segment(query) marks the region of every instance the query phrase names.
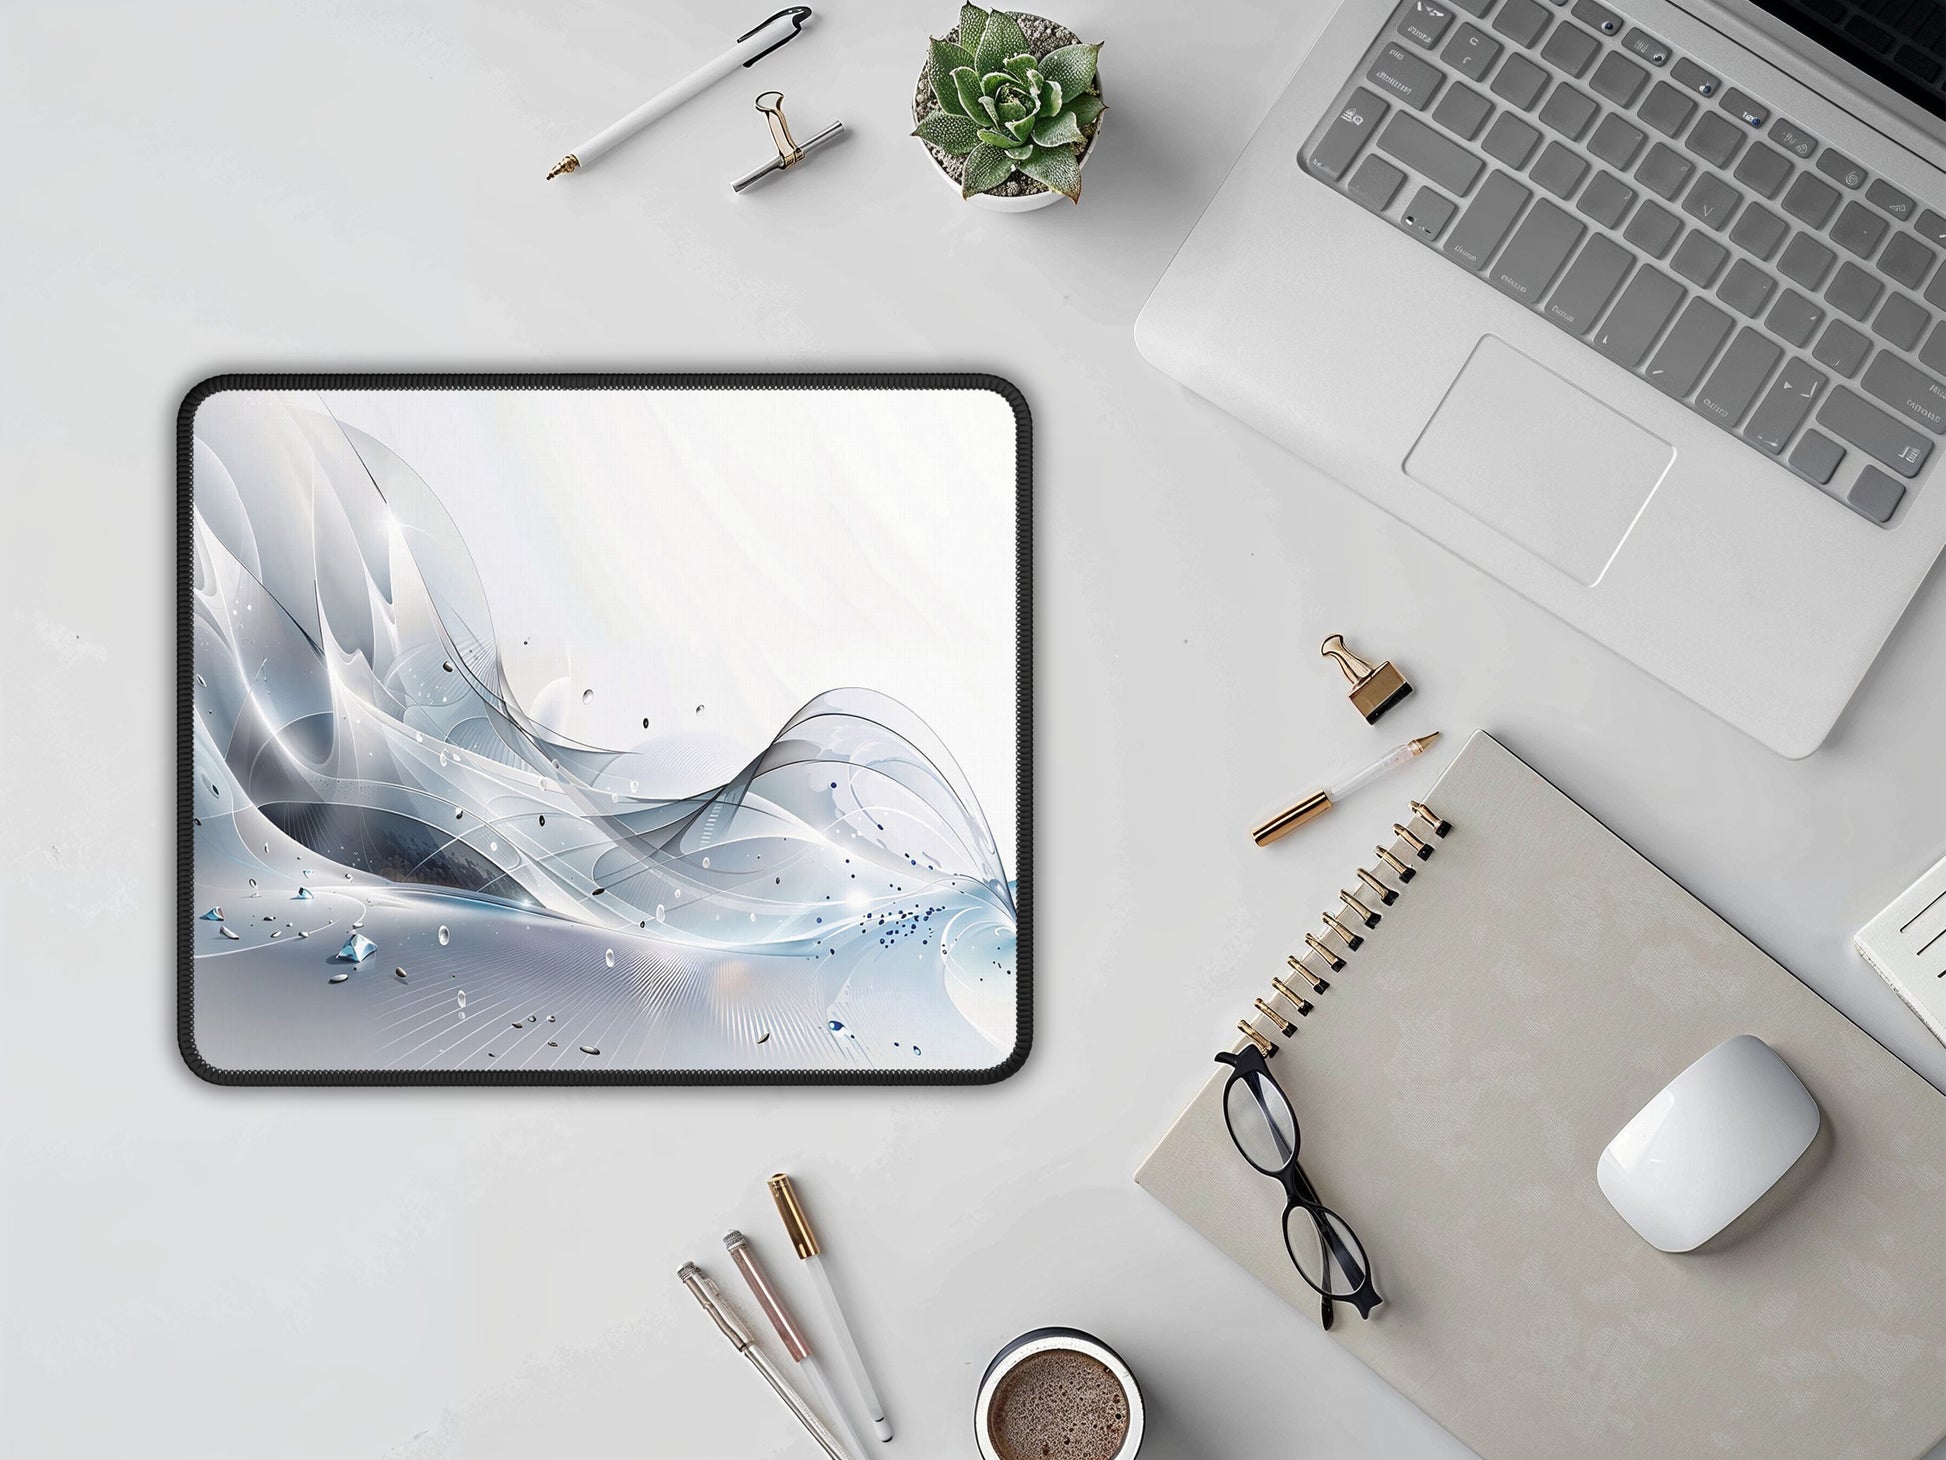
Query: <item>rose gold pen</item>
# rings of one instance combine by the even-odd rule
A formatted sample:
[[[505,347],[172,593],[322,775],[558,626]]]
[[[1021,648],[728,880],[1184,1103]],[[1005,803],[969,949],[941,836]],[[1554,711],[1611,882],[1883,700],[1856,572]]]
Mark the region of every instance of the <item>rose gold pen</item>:
[[[840,1434],[853,1460],[865,1455],[865,1448],[830,1385],[808,1341],[770,1283],[746,1237],[734,1229],[724,1236],[724,1245],[766,1317],[773,1326],[785,1348],[807,1381],[813,1399],[821,1404],[824,1412],[833,1418],[833,1428]]]
[[[678,1272],[678,1277],[736,1349],[747,1358],[832,1460],[850,1460],[837,1440],[762,1351],[714,1283],[700,1267],[692,1262],[684,1265]]]

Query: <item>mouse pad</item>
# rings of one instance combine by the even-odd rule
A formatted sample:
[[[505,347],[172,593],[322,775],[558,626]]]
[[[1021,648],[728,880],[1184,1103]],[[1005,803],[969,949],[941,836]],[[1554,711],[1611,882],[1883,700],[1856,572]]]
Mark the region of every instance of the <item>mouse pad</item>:
[[[179,1041],[191,1069],[218,1083],[980,1082],[1012,1073],[1030,1045],[1030,417],[1017,389],[987,376],[379,376],[217,377],[190,392],[179,417]]]

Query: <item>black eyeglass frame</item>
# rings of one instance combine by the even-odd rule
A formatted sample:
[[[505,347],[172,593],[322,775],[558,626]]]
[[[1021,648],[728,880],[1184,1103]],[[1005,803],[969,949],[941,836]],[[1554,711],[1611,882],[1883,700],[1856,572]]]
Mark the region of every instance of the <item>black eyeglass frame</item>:
[[[1239,1154],[1251,1168],[1281,1182],[1287,1201],[1279,1220],[1288,1256],[1299,1276],[1320,1295],[1322,1327],[1332,1326],[1334,1300],[1350,1303],[1364,1320],[1384,1301],[1374,1285],[1370,1257],[1352,1225],[1324,1203],[1300,1165],[1301,1131],[1294,1103],[1273,1074],[1263,1053],[1253,1046],[1237,1052],[1219,1052],[1214,1059],[1232,1070],[1220,1096],[1226,1126]],[[1230,1120],[1230,1089],[1243,1081],[1276,1133],[1258,1082],[1268,1082],[1290,1112],[1292,1129],[1291,1151],[1283,1167],[1271,1172],[1252,1159]],[[1314,1281],[1290,1245],[1290,1215],[1303,1209],[1317,1231],[1321,1250],[1328,1247],[1343,1272],[1359,1274],[1350,1294],[1333,1294]],[[1356,1256],[1337,1236],[1340,1228],[1349,1239]]]

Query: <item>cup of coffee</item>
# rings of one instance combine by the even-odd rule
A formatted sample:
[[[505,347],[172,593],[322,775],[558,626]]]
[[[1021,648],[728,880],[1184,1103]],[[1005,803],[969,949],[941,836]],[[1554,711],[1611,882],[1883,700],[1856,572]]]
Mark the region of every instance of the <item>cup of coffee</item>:
[[[1113,1350],[1091,1335],[1069,1328],[1042,1328],[1023,1334],[1004,1347],[988,1366],[977,1394],[974,1427],[981,1460],[1135,1460],[1143,1438],[1145,1407],[1131,1371]]]

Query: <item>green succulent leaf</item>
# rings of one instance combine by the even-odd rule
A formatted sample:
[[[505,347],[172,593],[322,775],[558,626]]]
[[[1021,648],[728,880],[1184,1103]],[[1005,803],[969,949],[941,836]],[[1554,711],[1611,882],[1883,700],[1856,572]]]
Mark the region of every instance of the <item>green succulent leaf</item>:
[[[1068,45],[1052,52],[1039,61],[1039,69],[1045,78],[1059,83],[1067,95],[1077,96],[1091,85],[1096,75],[1100,43]],[[991,68],[976,60],[976,65],[983,71]]]
[[[976,72],[970,67],[961,67],[952,72],[950,78],[960,105],[961,113],[977,121],[987,115],[983,105],[984,97],[980,91]]]
[[[922,121],[913,134],[939,147],[951,156],[963,156],[976,145],[980,138],[980,130],[973,121],[963,116],[937,109]]]
[[[995,101],[999,122],[1009,125],[1022,120],[1032,120],[1034,112],[1019,100],[1009,98]]]
[[[1016,163],[1024,162],[1032,156],[1035,150],[1034,144],[1030,140],[1018,146],[1007,148],[1006,155]]]
[[[989,191],[1003,183],[1014,169],[1014,163],[1001,148],[983,144],[975,147],[965,158],[962,192],[964,198]]]
[[[1016,164],[1021,172],[1078,203],[1081,186],[1080,167],[1071,148],[1037,148],[1026,159],[1018,160]]]
[[[1067,108],[1081,127],[1085,128],[1093,124],[1105,109],[1105,104],[1098,93],[1085,93],[1075,98],[1073,104]]]
[[[930,54],[930,70],[935,98],[942,109],[956,115],[965,115],[952,77],[958,69],[972,70],[972,56],[968,51],[950,41],[932,39]]]
[[[977,5],[968,3],[962,6],[958,30],[958,43],[970,54],[977,47],[988,18],[988,12]]]
[[[1018,143],[1010,136],[985,128],[978,128],[976,141],[987,146],[1004,150],[1013,148]]]
[[[1017,21],[1007,12],[995,10],[989,16],[974,50],[976,69],[985,74],[1003,69],[1005,58],[1031,50]]]
[[[1016,84],[1014,80],[1006,71],[992,71],[980,77],[980,88],[983,95],[995,96],[1004,88],[1013,88]]]
[[[1040,115],[1046,118],[1052,118],[1058,115],[1063,109],[1064,92],[1059,83],[1050,80],[1045,82],[1041,104],[1039,109]]]
[[[1032,133],[1034,142],[1043,147],[1049,148],[1070,145],[1085,140],[1080,127],[1072,112],[1064,112],[1050,121],[1041,121]]]
[[[1033,85],[1038,75],[1037,60],[1031,54],[1024,53],[1006,58],[1001,68],[1024,86]]]

